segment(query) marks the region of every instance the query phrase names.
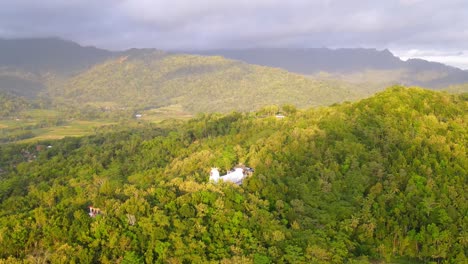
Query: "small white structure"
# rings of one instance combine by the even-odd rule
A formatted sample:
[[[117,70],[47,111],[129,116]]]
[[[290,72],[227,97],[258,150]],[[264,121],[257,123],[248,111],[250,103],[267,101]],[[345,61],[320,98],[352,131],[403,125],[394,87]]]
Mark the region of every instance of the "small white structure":
[[[89,216],[92,217],[96,217],[96,215],[101,214],[101,212],[99,208],[96,208],[92,206],[90,206],[88,207],[90,211],[89,212]]]
[[[243,179],[247,176],[245,175],[244,174],[244,170],[241,168],[234,168],[236,169],[223,176],[220,176],[218,168],[212,168],[211,171],[209,180],[212,182],[216,183],[220,180],[226,182],[230,182],[234,183],[238,185],[242,184]]]

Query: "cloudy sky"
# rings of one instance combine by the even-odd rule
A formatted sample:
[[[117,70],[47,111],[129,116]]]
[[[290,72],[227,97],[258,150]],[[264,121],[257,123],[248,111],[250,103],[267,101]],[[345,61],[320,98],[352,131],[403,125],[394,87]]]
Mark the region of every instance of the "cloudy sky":
[[[387,48],[404,59],[417,57],[441,62],[462,68],[468,69],[468,0],[268,0],[4,0],[0,0],[0,37],[6,38],[29,37],[48,37],[53,36],[75,41],[81,44],[116,50],[138,47],[152,47],[166,50],[177,49],[243,48],[256,47],[330,47],[334,48],[347,47],[366,47],[382,49]]]

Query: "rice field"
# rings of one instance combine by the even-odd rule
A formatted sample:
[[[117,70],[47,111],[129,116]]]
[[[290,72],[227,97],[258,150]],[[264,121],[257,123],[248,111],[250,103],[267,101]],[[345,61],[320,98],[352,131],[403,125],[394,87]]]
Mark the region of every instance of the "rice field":
[[[61,139],[65,137],[75,137],[89,135],[93,134],[98,127],[115,124],[117,122],[103,121],[95,121],[75,120],[63,126],[56,126],[43,129],[38,129],[33,131],[36,135],[35,137],[19,141],[18,142],[22,143],[38,141],[44,140],[48,140]]]
[[[88,120],[78,119],[63,119],[59,111],[49,110],[28,110],[22,113],[20,118],[0,120],[0,142],[7,143],[11,142],[26,143],[44,140],[50,140],[61,139],[65,137],[75,137],[91,135],[100,127],[107,126],[119,123],[117,120],[103,119]],[[138,113],[138,117],[134,116],[133,119],[129,119],[128,122],[136,122],[160,123],[165,120],[171,119],[186,120],[190,119],[192,115],[183,111],[182,107],[178,105],[174,105],[166,107],[146,110]]]

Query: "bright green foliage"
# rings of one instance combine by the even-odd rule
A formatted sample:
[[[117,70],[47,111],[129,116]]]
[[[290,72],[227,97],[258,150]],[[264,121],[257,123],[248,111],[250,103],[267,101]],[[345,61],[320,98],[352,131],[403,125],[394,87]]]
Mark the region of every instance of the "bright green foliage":
[[[467,102],[464,97],[412,88],[395,87],[356,103],[303,111],[287,106],[281,108],[286,117],[279,119],[268,113],[280,107],[266,107],[260,113],[202,114],[186,123],[169,125],[164,128],[132,128],[85,137],[48,142],[53,148],[37,150],[34,145],[5,145],[0,148],[0,257],[8,261],[20,260],[77,263],[337,263],[368,263],[374,261],[410,260],[415,262],[466,263],[467,235],[467,181],[466,124]],[[227,183],[214,184],[208,182],[209,169],[214,166],[224,170],[240,162],[255,168],[255,173],[240,186]],[[87,215],[89,205],[100,208],[102,213],[93,218]],[[34,154],[36,158],[27,163],[24,150]]]

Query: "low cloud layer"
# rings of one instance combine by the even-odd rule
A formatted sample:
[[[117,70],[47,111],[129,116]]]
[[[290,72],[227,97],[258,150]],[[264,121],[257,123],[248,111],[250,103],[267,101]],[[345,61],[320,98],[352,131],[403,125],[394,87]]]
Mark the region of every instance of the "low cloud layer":
[[[468,69],[468,50],[462,51],[455,51],[449,52],[451,51],[431,50],[423,50],[413,49],[411,50],[398,50],[394,51],[395,55],[400,57],[401,59],[405,60],[413,58],[418,58],[430,61],[434,61],[453,66],[462,69]]]
[[[65,1],[49,0],[15,0],[2,3],[0,9],[0,37],[34,37],[55,36],[76,41],[82,44],[111,49],[124,49],[132,47],[153,47],[163,49],[199,49],[222,48],[277,47],[372,47],[406,51],[415,50],[434,50],[440,52],[459,52],[466,50],[468,41],[468,2],[463,0],[428,0],[424,1],[414,0],[374,1],[366,0],[348,1],[326,0],[254,0],[225,1],[221,0],[173,0],[169,1],[147,0],[69,0]]]

